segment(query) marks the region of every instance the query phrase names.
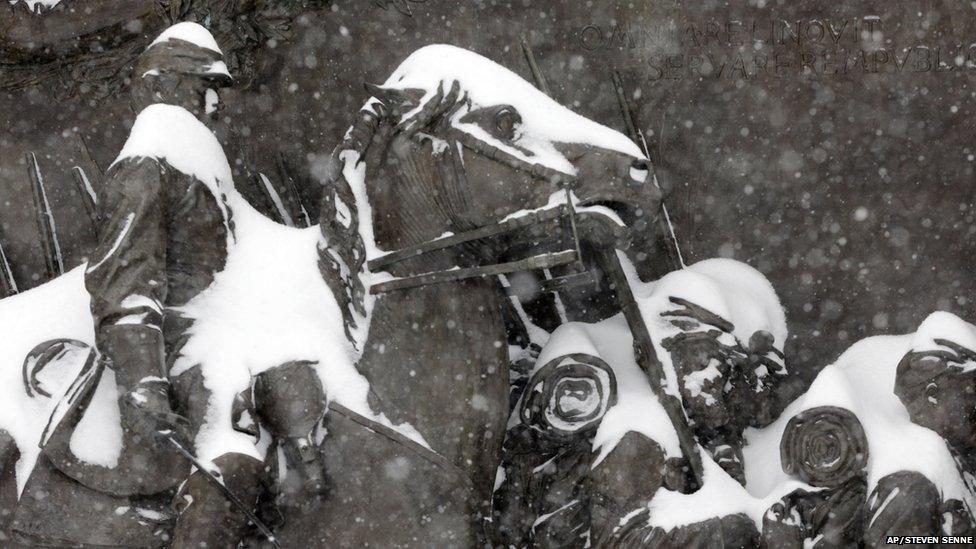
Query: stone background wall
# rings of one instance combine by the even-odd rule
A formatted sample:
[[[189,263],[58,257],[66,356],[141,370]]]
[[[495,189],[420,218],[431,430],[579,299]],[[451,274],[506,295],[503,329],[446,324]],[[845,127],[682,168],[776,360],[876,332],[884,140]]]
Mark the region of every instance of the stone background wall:
[[[252,79],[223,96],[228,105],[218,129],[245,195],[256,200],[248,175],[259,171],[275,177],[279,152],[307,197],[314,197],[324,161],[365,99],[363,81],[381,82],[412,50],[429,43],[448,43],[472,49],[530,78],[518,41],[526,36],[558,101],[613,128],[624,129],[610,80],[610,69],[620,70],[662,178],[675,189],[668,205],[687,261],[731,256],[755,266],[772,280],[786,307],[791,333],[788,351],[793,368],[806,380],[856,340],[874,334],[911,332],[930,311],[944,309],[976,321],[976,191],[973,184],[976,53],[976,8],[969,4],[935,1],[891,2],[663,1],[543,1],[349,0],[310,10],[294,20],[289,38],[266,40],[253,56]],[[124,94],[59,98],[50,85],[0,94],[0,236],[23,288],[44,281],[23,156],[36,151],[52,200],[63,248],[72,266],[82,262],[93,241],[68,168],[80,162],[77,134],[82,134],[102,169],[111,163],[135,117]],[[61,10],[81,0],[64,0]]]

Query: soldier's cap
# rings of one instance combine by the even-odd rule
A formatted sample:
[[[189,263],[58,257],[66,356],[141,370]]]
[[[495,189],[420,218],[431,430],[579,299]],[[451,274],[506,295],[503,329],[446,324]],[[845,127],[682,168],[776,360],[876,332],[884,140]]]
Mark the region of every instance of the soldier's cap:
[[[223,54],[210,32],[199,24],[190,22],[181,22],[166,29],[155,39],[139,57],[134,68],[134,78],[142,78],[169,73],[184,74],[201,76],[211,80],[219,87],[230,86],[233,82],[224,60]]]

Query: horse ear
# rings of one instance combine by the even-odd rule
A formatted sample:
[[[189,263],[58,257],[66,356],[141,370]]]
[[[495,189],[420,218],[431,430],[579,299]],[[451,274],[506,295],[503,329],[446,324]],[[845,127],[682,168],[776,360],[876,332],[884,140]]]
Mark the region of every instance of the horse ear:
[[[369,83],[364,83],[364,87],[371,96],[377,99],[395,115],[399,116],[416,108],[425,94],[424,90],[411,88],[403,89],[395,88]]]

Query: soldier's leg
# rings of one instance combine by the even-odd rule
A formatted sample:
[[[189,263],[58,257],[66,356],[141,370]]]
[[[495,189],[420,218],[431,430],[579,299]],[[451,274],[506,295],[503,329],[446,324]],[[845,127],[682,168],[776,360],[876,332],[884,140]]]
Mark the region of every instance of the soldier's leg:
[[[173,547],[236,548],[247,527],[247,519],[202,472],[194,471],[182,486],[176,497],[175,505],[179,513],[173,539]],[[226,453],[213,460],[226,487],[254,511],[261,488],[261,477],[264,467],[263,462],[249,455],[238,453]],[[211,392],[205,387],[203,376],[199,367],[195,367],[174,378],[172,382],[178,410],[190,421],[191,431],[195,435],[205,426],[211,404]]]

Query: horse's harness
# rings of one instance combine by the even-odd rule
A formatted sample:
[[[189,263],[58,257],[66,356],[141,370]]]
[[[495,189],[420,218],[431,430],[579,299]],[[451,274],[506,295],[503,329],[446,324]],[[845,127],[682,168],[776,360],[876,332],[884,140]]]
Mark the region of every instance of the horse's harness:
[[[551,268],[576,263],[582,268],[576,273],[546,281],[549,288],[554,289],[562,285],[578,283],[580,279],[592,281],[594,276],[585,271],[577,223],[578,212],[573,204],[569,186],[565,188],[566,202],[553,208],[536,210],[489,225],[439,238],[403,248],[368,261],[366,266],[373,272],[377,272],[397,263],[437,251],[454,248],[460,245],[509,233],[526,228],[564,220],[568,220],[572,230],[572,241],[566,249],[538,254],[512,261],[463,268],[457,267],[398,278],[377,283],[370,287],[370,293],[379,294],[404,289],[475,278],[502,275],[522,271]]]

